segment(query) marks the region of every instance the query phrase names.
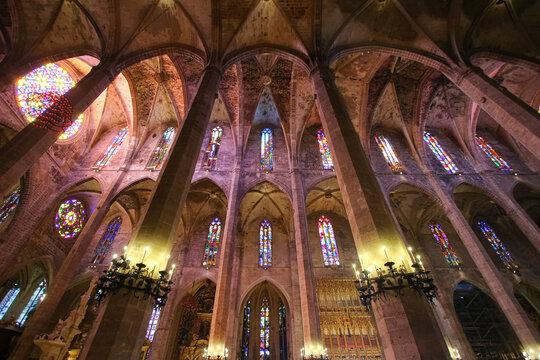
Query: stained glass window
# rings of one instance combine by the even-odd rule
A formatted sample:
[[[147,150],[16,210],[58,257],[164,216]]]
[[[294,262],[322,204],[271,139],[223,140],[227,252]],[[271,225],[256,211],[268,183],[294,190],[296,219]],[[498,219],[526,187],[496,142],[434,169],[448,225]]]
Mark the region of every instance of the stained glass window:
[[[55,227],[62,238],[68,239],[74,237],[82,230],[86,216],[86,212],[83,204],[78,199],[70,199],[65,201],[60,205],[55,218]]]
[[[49,96],[39,96],[42,94],[48,94],[52,93],[59,96],[68,92],[75,84],[73,79],[63,68],[56,64],[50,63],[37,68],[33,70],[25,76],[18,80],[17,89],[17,97],[19,106],[21,111],[29,122],[33,122],[41,114],[52,105],[53,98]],[[62,140],[70,138],[78,132],[83,122],[83,114],[80,114],[73,122],[71,126],[62,133],[58,138]]]
[[[242,343],[242,347],[241,354],[242,360],[248,360],[249,345],[250,327],[250,316],[251,304],[249,300],[246,305],[244,307],[243,326]]]
[[[0,224],[14,211],[18,204],[20,199],[20,186],[17,186],[13,192],[9,195],[5,197],[0,206]]]
[[[320,129],[317,133],[317,137],[319,148],[321,155],[324,170],[325,169],[333,169],[333,163],[328,143],[326,136],[323,129]]]
[[[381,135],[377,135],[375,138],[378,145],[382,152],[385,159],[392,171],[398,173],[402,173],[404,169],[397,156],[392,146],[389,141],[385,137]]]
[[[115,137],[111,143],[93,167],[93,169],[100,170],[107,165],[110,161],[113,155],[116,153],[128,134],[128,127],[121,129],[119,133]]]
[[[433,221],[429,223],[429,227],[435,239],[439,245],[444,255],[447,262],[450,266],[460,266],[460,261],[449,242],[447,237],[440,224]]]
[[[460,171],[450,156],[447,154],[438,141],[433,135],[426,131],[424,133],[424,140],[428,146],[448,173],[454,174]]]
[[[287,339],[287,330],[286,311],[285,306],[280,302],[278,310],[279,339],[280,351],[280,355],[279,360],[288,360]]]
[[[221,230],[221,222],[219,218],[215,218],[211,223],[209,227],[206,246],[203,258],[203,266],[208,267],[216,265],[216,261]]]
[[[214,169],[216,165],[217,161],[217,157],[220,145],[222,134],[223,131],[221,127],[217,126],[217,127],[213,128],[211,137],[204,155],[204,158],[202,168],[208,170]]]
[[[318,225],[320,240],[324,262],[325,266],[338,265],[339,267],[340,263],[339,256],[335,238],[334,236],[333,227],[329,219],[323,215],[318,219]]]
[[[515,171],[503,158],[499,155],[483,137],[476,135],[476,143],[492,161],[499,169],[505,173],[511,173]]]
[[[112,245],[116,236],[118,231],[122,224],[122,217],[117,217],[111,221],[108,226],[100,242],[97,247],[93,258],[91,262],[94,264],[102,264]]]
[[[169,147],[172,142],[175,132],[175,127],[169,127],[164,133],[162,137],[157,145],[154,150],[147,164],[146,169],[155,170],[160,170],[161,166],[166,154]]]
[[[272,129],[266,128],[262,131],[261,138],[261,171],[265,171],[267,172],[273,170],[273,134]]]
[[[46,288],[46,280],[43,280],[34,291],[31,297],[16,321],[17,326],[23,326],[29,315],[35,308],[40,300],[44,295]]]
[[[161,308],[162,307],[156,306],[152,309],[152,314],[150,319],[148,325],[146,333],[146,338],[152,343],[153,339],[157,326],[159,319]]]
[[[262,304],[260,314],[260,359],[270,359],[270,334],[269,307],[267,298],[266,297],[262,299]]]
[[[484,236],[488,240],[492,247],[506,267],[510,270],[514,272],[518,271],[518,265],[514,261],[511,255],[490,225],[483,221],[479,221],[478,225]]]
[[[264,220],[260,225],[260,229],[259,252],[260,250],[259,264],[260,266],[267,267],[272,265],[272,226],[268,220]]]
[[[3,319],[8,310],[19,293],[21,289],[20,288],[17,283],[13,285],[13,286],[8,292],[0,304],[0,319]]]

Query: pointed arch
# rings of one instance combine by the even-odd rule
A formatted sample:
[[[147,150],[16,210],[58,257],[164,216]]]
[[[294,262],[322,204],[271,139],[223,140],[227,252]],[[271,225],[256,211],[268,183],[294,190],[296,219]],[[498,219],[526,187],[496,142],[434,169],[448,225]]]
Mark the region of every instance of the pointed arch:
[[[319,236],[320,240],[323,257],[325,266],[340,266],[340,260],[334,233],[333,227],[331,222],[325,215],[321,215],[318,221]]]

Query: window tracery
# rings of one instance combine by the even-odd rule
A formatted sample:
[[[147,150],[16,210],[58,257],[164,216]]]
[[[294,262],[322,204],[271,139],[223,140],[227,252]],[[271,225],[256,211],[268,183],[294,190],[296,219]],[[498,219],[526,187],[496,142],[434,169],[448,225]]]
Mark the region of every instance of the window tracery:
[[[375,138],[378,145],[381,150],[384,157],[392,172],[397,173],[403,173],[404,169],[395,152],[391,144],[387,138],[382,135],[376,135]]]
[[[318,225],[321,248],[325,266],[340,265],[340,261],[336,242],[334,234],[333,227],[330,221],[326,216],[322,215],[318,221]]]
[[[455,253],[451,245],[450,244],[446,235],[440,224],[433,221],[429,222],[429,227],[435,239],[439,245],[444,255],[447,262],[450,266],[460,266],[460,261],[458,257]]]
[[[0,207],[0,224],[9,217],[9,216],[16,208],[19,202],[21,190],[20,186],[17,186],[12,193],[5,197]]]
[[[207,239],[202,265],[206,267],[215,266],[218,250],[218,245],[220,240],[220,236],[222,224],[219,218],[215,218],[211,223],[209,227]]]
[[[86,219],[86,212],[83,203],[76,199],[70,199],[65,201],[60,205],[55,218],[55,227],[62,238],[69,239],[74,237],[79,234],[83,227]]]
[[[160,315],[161,307],[157,306],[154,306],[147,328],[146,333],[146,339],[150,342],[154,341],[153,340],[159,319]]]
[[[478,221],[478,225],[485,238],[487,239],[494,250],[506,267],[510,270],[514,272],[518,271],[518,266],[515,262],[511,255],[497,235],[491,226],[487,223],[483,221]]]
[[[96,170],[101,170],[108,164],[115,153],[116,153],[128,134],[128,128],[126,127],[119,131],[119,133],[115,137],[111,143],[98,160],[92,168]]]
[[[480,148],[501,171],[505,173],[510,173],[514,172],[514,169],[501,157],[483,137],[476,135],[475,139],[477,144]]]
[[[272,129],[266,128],[262,130],[261,139],[261,171],[269,172],[273,170],[273,134]]]
[[[263,267],[268,267],[272,265],[272,228],[271,224],[268,220],[264,220],[260,226],[259,251],[259,265]]]
[[[2,300],[0,304],[0,321],[4,317],[7,312],[12,304],[19,293],[21,289],[17,283],[15,283],[8,292]]]
[[[25,306],[23,310],[16,321],[17,326],[23,326],[29,315],[35,308],[44,295],[46,288],[47,284],[46,280],[42,280],[38,287],[34,291],[31,297]]]
[[[250,330],[251,302],[249,299],[244,307],[243,318],[242,344],[242,348],[241,353],[242,360],[248,360]]]
[[[217,126],[218,127],[213,128],[211,137],[204,155],[203,165],[202,168],[206,170],[213,170],[217,163],[217,158],[223,131],[221,127]]]
[[[452,159],[446,152],[442,147],[436,137],[429,133],[430,132],[425,131],[423,137],[425,142],[447,172],[453,174],[457,173],[459,170],[457,166]]]
[[[260,359],[266,360],[270,358],[270,312],[267,298],[266,297],[262,299],[262,304],[260,312]]]
[[[317,139],[322,160],[323,168],[326,169],[333,169],[334,167],[329,147],[327,139],[325,133],[323,129],[320,129],[317,133]]]
[[[111,247],[118,232],[122,224],[122,217],[115,217],[109,224],[100,242],[97,247],[94,255],[91,262],[94,264],[102,264]]]
[[[73,78],[60,66],[53,63],[49,63],[33,70],[19,80],[17,84],[17,101],[22,113],[29,122],[35,121],[37,117],[49,108],[53,102],[52,97],[42,95],[52,93],[59,96],[68,92],[75,84]],[[59,137],[61,141],[72,137],[78,132],[82,125],[85,116],[81,113],[73,122]]]
[[[165,158],[167,152],[174,137],[175,131],[175,127],[170,127],[165,130],[162,137],[157,145],[154,150],[146,166],[146,169],[155,170],[159,170]]]

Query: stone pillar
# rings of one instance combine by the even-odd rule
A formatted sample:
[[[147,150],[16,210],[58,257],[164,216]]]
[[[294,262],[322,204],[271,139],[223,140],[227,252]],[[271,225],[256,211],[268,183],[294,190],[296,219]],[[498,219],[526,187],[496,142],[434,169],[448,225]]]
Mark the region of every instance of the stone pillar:
[[[32,317],[28,321],[23,333],[10,357],[11,360],[23,360],[27,359],[33,347],[33,340],[35,336],[45,331],[52,326],[55,321],[52,317],[65,292],[76,274],[79,267],[84,256],[93,245],[95,247],[100,239],[95,237],[95,235],[102,223],[118,191],[119,186],[127,173],[122,172],[114,184],[107,192],[102,195],[101,199],[93,213],[90,216],[85,226],[77,238],[75,243],[72,247],[58,271],[48,286],[44,300],[40,303]]]
[[[513,95],[496,84],[493,80],[488,78],[478,70],[474,69],[468,69],[462,73],[454,74],[447,74],[450,80],[454,82],[459,88],[475,102],[502,127],[533,154],[540,159],[540,126],[539,115],[529,106]]]
[[[296,255],[298,267],[298,283],[300,292],[301,312],[304,342],[303,346],[308,349],[311,345],[315,350],[320,347],[324,347],[320,330],[315,278],[313,273],[312,256],[310,246],[307,217],[306,211],[305,196],[301,175],[297,169],[293,169],[291,175],[292,187],[292,201],[295,232]]]
[[[207,67],[202,76],[197,93],[192,103],[181,130],[176,139],[153,191],[145,212],[138,232],[128,246],[128,255],[136,259],[143,253],[145,248],[149,249],[145,257],[145,264],[158,263],[157,268],[164,268],[167,264],[166,255],[170,254],[176,235],[186,197],[190,187],[192,178],[204,136],[212,110],[222,73],[215,67]],[[149,311],[151,300],[138,300],[132,294],[124,296],[120,290],[119,293],[110,295],[108,301],[111,310],[107,309],[87,356],[88,360],[123,359],[136,359],[145,337],[142,333],[150,315]],[[130,310],[122,311],[122,303],[127,304]]]
[[[370,264],[375,261],[381,266],[387,261],[381,247],[384,245],[390,257],[395,260],[408,257],[405,245],[367,157],[337,88],[331,70],[326,66],[318,66],[311,72],[311,80],[324,130],[332,152],[339,185],[343,195],[344,203],[357,249],[362,256],[365,264]],[[402,298],[389,297],[374,302],[374,314],[384,354],[387,359],[443,359],[450,357],[445,346],[439,329],[433,322],[433,315],[425,312],[428,308],[423,299],[416,298],[407,292]],[[420,319],[414,320],[415,314],[420,314]],[[416,324],[421,320],[422,324]]]
[[[58,139],[59,134],[44,128],[38,127],[32,124],[29,124],[0,149],[0,194],[4,194],[21,178]],[[71,103],[73,110],[73,118],[75,118],[89,106],[108,86],[113,81],[117,75],[112,65],[101,65],[94,68],[69,91],[64,95]]]
[[[237,258],[238,250],[236,245],[237,225],[237,219],[240,203],[239,192],[241,177],[241,171],[238,167],[233,171],[230,190],[228,198],[227,216],[223,230],[223,237],[219,247],[217,281],[212,320],[211,324],[209,340],[209,352],[216,351],[219,346],[221,355],[223,355],[224,346],[228,348],[232,357],[237,353],[236,346],[233,342],[235,329],[234,326],[234,320],[236,316],[241,316],[236,311],[238,302],[244,299],[237,299],[238,275],[239,267],[234,265]],[[241,158],[237,152],[237,164],[241,164]],[[242,146],[237,145],[239,149]]]
[[[489,256],[482,244],[457,206],[454,202],[442,189],[432,175],[427,174],[427,178],[430,184],[438,196],[445,214],[458,234],[486,283],[491,291],[491,295],[496,301],[505,315],[525,349],[532,348],[537,349],[537,346],[540,342],[540,335],[528,318],[521,306],[513,294],[513,287],[511,283],[504,278]]]

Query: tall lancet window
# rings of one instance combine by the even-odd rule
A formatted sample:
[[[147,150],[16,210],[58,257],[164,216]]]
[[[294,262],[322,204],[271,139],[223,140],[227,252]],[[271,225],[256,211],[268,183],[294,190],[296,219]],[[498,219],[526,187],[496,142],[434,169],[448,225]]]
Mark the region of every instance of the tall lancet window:
[[[448,173],[454,174],[458,172],[459,170],[457,166],[454,162],[452,158],[447,154],[438,141],[433,135],[426,131],[424,133],[424,140],[428,146]]]
[[[34,291],[31,297],[27,303],[23,310],[19,316],[16,322],[17,326],[23,326],[29,315],[35,308],[40,300],[44,295],[46,288],[46,280],[43,280]]]
[[[267,220],[265,220],[261,223],[260,228],[259,251],[260,252],[259,261],[259,265],[263,267],[268,267],[272,265],[272,228],[271,223]]]
[[[251,302],[248,300],[247,304],[244,306],[243,321],[242,343],[241,354],[241,360],[248,360],[249,346],[250,329],[251,323],[250,325],[251,318],[250,320],[251,312]]]
[[[167,152],[174,137],[175,131],[175,127],[170,127],[165,130],[162,137],[157,145],[154,150],[146,166],[146,169],[153,170],[159,170],[163,162]]]
[[[11,194],[4,198],[0,206],[0,225],[6,219],[7,219],[10,214],[14,211],[18,204],[20,199],[20,186],[17,186]]]
[[[115,153],[116,153],[128,134],[128,129],[127,127],[120,130],[111,143],[93,167],[93,169],[97,170],[101,170],[108,164]]]
[[[483,221],[479,221],[478,225],[484,236],[488,240],[492,247],[506,267],[510,270],[514,272],[518,271],[518,266],[515,262],[511,255],[490,225]]]
[[[450,266],[460,266],[460,261],[449,242],[447,237],[440,224],[433,221],[429,222],[429,227],[435,239],[439,245],[444,255],[447,262]]]
[[[262,299],[262,304],[260,312],[260,359],[267,360],[265,359],[270,359],[270,312],[267,298],[266,297]]]
[[[206,170],[210,170],[214,169],[217,163],[217,158],[221,140],[223,129],[218,126],[212,129],[212,133],[206,150],[204,156],[202,168]]]
[[[514,172],[514,169],[499,155],[483,137],[476,135],[475,139],[477,144],[492,161],[502,172],[506,173],[510,173]]]
[[[288,356],[287,343],[287,328],[286,311],[285,306],[280,302],[278,313],[279,337],[280,353],[279,360],[288,360],[287,354]]]
[[[111,221],[102,237],[102,238],[95,251],[94,257],[93,257],[91,262],[94,264],[102,264],[111,247],[118,232],[122,224],[122,217],[117,217]]]
[[[318,225],[320,240],[324,262],[325,266],[340,265],[340,261],[337,247],[332,224],[328,218],[323,215],[318,219]]]
[[[404,169],[395,152],[391,144],[386,137],[378,134],[375,138],[378,145],[381,150],[384,157],[389,166],[393,172],[398,173],[402,173]]]
[[[161,308],[162,307],[156,306],[155,305],[152,311],[151,317],[148,324],[146,332],[146,338],[152,343],[159,319]]]
[[[0,319],[3,319],[8,310],[19,293],[21,289],[17,283],[15,283],[3,299],[0,304]]]
[[[333,163],[328,143],[326,136],[323,129],[320,129],[317,133],[317,139],[324,169],[333,169]]]
[[[262,130],[261,139],[261,171],[269,172],[273,170],[273,134],[272,129],[266,128]]]
[[[209,227],[207,241],[204,254],[203,259],[202,265],[206,267],[215,266],[218,250],[218,245],[219,243],[222,224],[219,218],[215,218],[211,223]]]

